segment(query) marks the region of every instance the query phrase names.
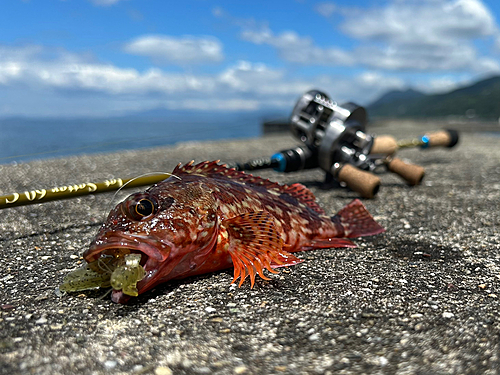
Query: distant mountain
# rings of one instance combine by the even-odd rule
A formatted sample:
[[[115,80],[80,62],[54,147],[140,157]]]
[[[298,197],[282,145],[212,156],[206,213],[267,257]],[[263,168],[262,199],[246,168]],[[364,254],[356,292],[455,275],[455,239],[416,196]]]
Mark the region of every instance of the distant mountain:
[[[450,116],[467,117],[471,117],[489,120],[496,120],[500,118],[500,75],[482,80],[471,85],[462,87],[446,93],[429,95],[411,89],[404,91],[390,91],[366,107],[371,118],[376,117],[437,118]]]
[[[378,106],[383,105],[388,103],[401,102],[418,99],[427,95],[411,88],[406,90],[396,90],[387,92],[369,106]]]

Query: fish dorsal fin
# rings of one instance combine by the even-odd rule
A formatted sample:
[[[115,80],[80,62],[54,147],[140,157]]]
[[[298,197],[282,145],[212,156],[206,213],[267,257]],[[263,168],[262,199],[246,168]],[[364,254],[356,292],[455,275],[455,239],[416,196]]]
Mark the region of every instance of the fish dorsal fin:
[[[172,173],[175,175],[176,174],[189,173],[202,173],[206,172],[206,170],[212,169],[216,166],[218,166],[218,161],[211,161],[213,162],[205,161],[195,165],[193,160],[191,160],[191,161],[183,165],[180,163],[177,165]]]
[[[283,243],[279,233],[276,229],[272,215],[264,211],[246,213],[224,221],[223,224],[227,229],[229,238],[229,246],[228,251],[232,259],[234,267],[234,282],[240,277],[239,287],[241,286],[247,276],[250,276],[252,288],[254,284],[256,273],[263,279],[270,280],[263,273],[264,268],[273,273],[277,272],[273,268],[280,266],[288,266],[297,264],[302,262],[302,260],[283,250]]]
[[[279,184],[266,179],[231,168],[230,168],[223,164],[218,164],[219,160],[214,161],[206,161],[196,164],[192,161],[184,165],[179,164],[171,174],[177,175],[181,175],[184,173],[202,175],[208,177],[217,178],[224,177],[237,182],[263,187],[267,189],[275,189],[282,192],[286,190],[288,186]]]
[[[269,190],[274,190],[280,193],[285,193],[289,195],[310,208],[319,214],[325,214],[324,210],[319,206],[313,193],[302,184],[296,183],[290,186],[286,185],[281,185],[275,182],[248,174],[244,172],[235,170],[234,168],[228,168],[227,166],[218,164],[219,161],[207,161],[196,164],[192,161],[182,166],[179,164],[172,173],[175,175],[180,175],[183,173],[194,174],[198,174],[212,178],[223,177],[239,182],[265,188]]]
[[[286,189],[286,193],[295,198],[300,202],[304,204],[310,208],[317,213],[323,215],[326,213],[321,206],[317,203],[316,198],[312,192],[307,188],[303,185],[299,183],[295,183],[289,186],[284,186]]]

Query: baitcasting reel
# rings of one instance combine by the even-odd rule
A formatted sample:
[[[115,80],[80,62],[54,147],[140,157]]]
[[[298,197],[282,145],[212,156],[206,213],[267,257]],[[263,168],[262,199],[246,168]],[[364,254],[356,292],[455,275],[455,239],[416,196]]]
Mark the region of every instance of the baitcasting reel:
[[[290,121],[292,133],[307,146],[313,149],[317,149],[319,166],[325,170],[329,170],[334,161],[347,161],[356,166],[364,166],[368,161],[363,155],[367,154],[371,147],[373,140],[371,136],[365,133],[367,118],[366,109],[350,102],[346,103],[341,106],[327,97],[324,93],[314,90],[304,94],[293,109]]]
[[[325,94],[316,90],[308,92],[301,97],[294,108],[290,120],[292,133],[308,148],[317,161],[317,165],[327,173],[327,180],[335,179],[366,197],[372,198],[378,191],[380,184],[380,178],[366,171],[371,171],[375,169],[375,165],[368,156],[373,144],[373,138],[365,132],[367,120],[366,109],[350,102],[340,105],[333,101]]]
[[[444,130],[415,139],[397,142],[392,136],[372,136],[366,133],[367,114],[364,108],[350,102],[339,105],[317,89],[304,94],[294,107],[290,120],[291,130],[295,137],[301,141],[302,145],[276,153],[269,158],[256,159],[235,167],[241,170],[252,170],[266,168],[271,168],[281,172],[289,172],[320,167],[326,172],[326,181],[336,180],[342,186],[347,186],[366,198],[372,198],[378,191],[381,179],[373,173],[380,165],[402,177],[409,185],[418,185],[422,180],[426,171],[420,166],[406,163],[394,157],[395,152],[400,148],[421,146],[422,148],[439,146],[452,147],[458,142],[458,133],[453,130]]]

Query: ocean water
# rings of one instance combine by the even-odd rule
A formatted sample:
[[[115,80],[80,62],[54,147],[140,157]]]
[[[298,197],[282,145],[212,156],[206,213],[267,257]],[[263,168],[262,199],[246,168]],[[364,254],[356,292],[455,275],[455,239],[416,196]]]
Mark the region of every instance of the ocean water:
[[[237,117],[218,119],[213,118],[192,120],[137,119],[77,120],[40,120],[12,119],[0,120],[0,164],[27,161],[37,159],[60,157],[89,153],[111,152],[121,150],[148,148],[174,144],[179,142],[256,137],[261,134],[261,121],[255,117],[239,118]]]

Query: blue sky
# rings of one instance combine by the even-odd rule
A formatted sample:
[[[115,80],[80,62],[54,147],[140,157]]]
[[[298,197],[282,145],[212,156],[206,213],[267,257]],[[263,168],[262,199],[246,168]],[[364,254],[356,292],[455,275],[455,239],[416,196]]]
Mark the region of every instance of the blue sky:
[[[498,21],[500,6],[496,0],[473,0],[311,1],[307,0],[235,1],[97,0],[9,0],[2,3],[0,10],[0,117],[13,116],[48,117],[111,116],[158,108],[231,111],[289,110],[304,91],[317,87],[337,101],[354,101],[365,105],[387,90],[411,87],[427,92],[442,92],[500,72],[500,28]]]

